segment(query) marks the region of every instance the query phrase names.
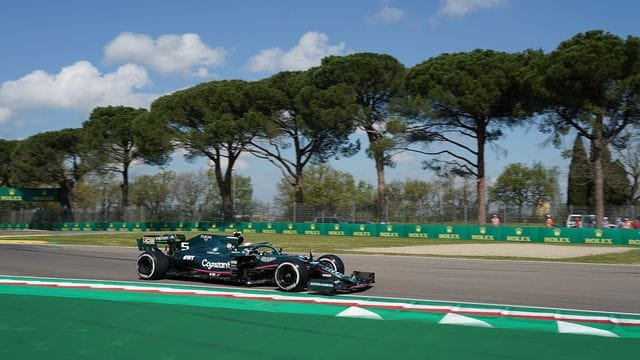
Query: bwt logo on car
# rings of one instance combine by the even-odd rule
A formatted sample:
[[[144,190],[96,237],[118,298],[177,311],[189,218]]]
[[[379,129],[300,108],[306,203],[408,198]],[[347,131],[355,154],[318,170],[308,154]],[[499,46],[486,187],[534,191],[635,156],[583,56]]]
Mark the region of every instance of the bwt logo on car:
[[[202,267],[208,269],[208,270],[215,269],[230,269],[229,263],[227,262],[211,262],[206,259],[202,259]]]

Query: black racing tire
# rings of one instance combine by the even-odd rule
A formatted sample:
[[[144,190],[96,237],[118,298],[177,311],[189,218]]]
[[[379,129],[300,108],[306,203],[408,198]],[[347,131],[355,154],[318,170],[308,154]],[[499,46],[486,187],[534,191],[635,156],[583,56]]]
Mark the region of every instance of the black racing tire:
[[[340,273],[344,274],[345,268],[345,266],[342,260],[337,256],[332,254],[328,254],[326,255],[320,256],[317,261],[323,265],[324,265]]]
[[[140,279],[149,280],[153,280],[160,279],[164,277],[169,268],[169,259],[165,254],[159,251],[154,251],[150,252],[144,252],[137,257],[137,271]]]
[[[280,264],[275,271],[274,276],[274,280],[279,289],[289,292],[295,292],[302,291],[307,287],[310,276],[308,268],[304,262],[297,260],[289,260]]]

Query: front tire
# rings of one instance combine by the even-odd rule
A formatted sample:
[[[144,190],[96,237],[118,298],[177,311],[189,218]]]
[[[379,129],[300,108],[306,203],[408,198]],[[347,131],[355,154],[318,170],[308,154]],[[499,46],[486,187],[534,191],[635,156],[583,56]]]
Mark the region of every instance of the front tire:
[[[320,256],[317,261],[321,264],[330,268],[333,270],[338,272],[344,274],[345,268],[343,261],[338,257],[338,256],[330,254]]]
[[[137,257],[137,271],[140,279],[149,280],[154,280],[163,278],[169,267],[169,260],[166,255],[159,251],[154,251],[150,252],[144,252]]]
[[[289,292],[295,292],[304,290],[307,286],[309,279],[309,272],[306,266],[303,262],[296,260],[292,260],[281,263],[277,268],[274,275],[274,279],[276,284],[281,290]]]

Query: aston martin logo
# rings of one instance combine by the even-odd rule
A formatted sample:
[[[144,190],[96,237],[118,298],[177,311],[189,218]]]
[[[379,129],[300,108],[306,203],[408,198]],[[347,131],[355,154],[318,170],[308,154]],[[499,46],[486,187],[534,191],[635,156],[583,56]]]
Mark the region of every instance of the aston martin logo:
[[[483,236],[486,232],[486,227],[481,227],[479,228],[480,234],[483,234]]]
[[[451,226],[447,226],[446,228],[446,232],[448,233],[452,233],[453,231],[453,227]]]
[[[523,231],[523,229],[521,228],[517,228],[516,227],[515,232],[517,236],[521,236]]]

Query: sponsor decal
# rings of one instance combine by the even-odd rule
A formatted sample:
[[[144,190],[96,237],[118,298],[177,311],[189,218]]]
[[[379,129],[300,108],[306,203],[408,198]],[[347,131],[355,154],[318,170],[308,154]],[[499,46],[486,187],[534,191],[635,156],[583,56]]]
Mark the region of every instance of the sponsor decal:
[[[334,288],[334,286],[333,284],[318,282],[311,281],[310,283],[309,281],[309,286],[323,287]]]
[[[263,256],[259,258],[260,261],[265,262],[271,262],[277,259],[275,258],[277,257],[267,256]]]
[[[230,269],[230,267],[229,262],[214,262],[210,261],[205,258],[205,259],[202,260],[201,266],[209,270],[214,269]]]
[[[371,232],[359,231],[357,231],[353,233],[353,236],[365,236],[370,237],[372,236]]]
[[[183,256],[182,260],[189,261],[191,261],[195,259],[195,256],[193,255],[187,255]]]

